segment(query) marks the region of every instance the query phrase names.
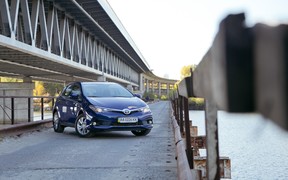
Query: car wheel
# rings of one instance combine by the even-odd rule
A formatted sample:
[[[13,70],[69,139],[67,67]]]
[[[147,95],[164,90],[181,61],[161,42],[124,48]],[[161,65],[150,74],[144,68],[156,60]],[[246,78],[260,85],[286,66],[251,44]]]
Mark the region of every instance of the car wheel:
[[[59,133],[63,133],[65,126],[64,126],[60,124],[60,120],[57,112],[56,111],[53,115],[53,128],[55,132]]]
[[[136,136],[144,136],[149,134],[151,130],[152,129],[148,129],[144,130],[136,130],[130,131]]]
[[[77,133],[80,137],[89,137],[93,135],[91,131],[88,128],[86,117],[82,114],[81,114],[77,117],[76,122],[76,124],[75,129]]]

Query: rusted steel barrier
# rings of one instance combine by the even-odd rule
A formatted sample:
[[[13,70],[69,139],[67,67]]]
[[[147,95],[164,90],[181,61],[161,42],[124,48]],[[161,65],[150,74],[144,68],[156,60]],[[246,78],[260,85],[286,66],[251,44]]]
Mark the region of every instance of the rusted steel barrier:
[[[177,93],[173,97],[173,105],[176,102],[186,102],[173,107],[178,107],[179,110],[173,109],[184,115],[182,116],[177,116],[181,119],[176,120],[183,123],[179,123],[179,129],[183,138],[185,141],[185,149],[187,162],[191,170],[196,170],[201,171],[201,175],[196,177],[199,179],[210,179],[231,178],[231,172],[230,159],[227,157],[219,157],[218,138],[217,111],[216,107],[214,103],[206,99],[205,116],[206,136],[198,136],[198,131],[196,126],[192,127],[193,121],[190,121],[189,115],[188,102],[188,97],[195,97],[192,90],[193,88],[193,73],[191,76],[183,79],[178,85],[178,89]],[[199,149],[207,149],[207,157],[200,157]],[[181,172],[181,168],[179,171]],[[183,126],[183,128],[180,127]]]
[[[177,115],[176,117],[175,114],[177,106],[174,105],[178,104],[174,101],[177,101],[177,98],[173,97],[172,99],[172,103],[171,112],[172,110],[171,117],[173,126],[175,142],[176,150],[176,156],[178,171],[178,179],[181,180],[192,180],[190,179],[196,180],[200,180],[201,178],[201,171],[199,170],[189,168],[191,167],[191,166],[189,162],[188,162],[186,147],[181,135],[180,128],[176,119]]]
[[[185,141],[190,141],[193,150],[192,160],[189,153],[187,153],[187,162],[193,161],[193,166],[189,165],[190,168],[201,169],[203,178],[210,179],[231,178],[230,159],[225,157],[219,157],[218,134],[217,111],[222,110],[229,112],[236,112],[240,113],[251,112],[258,112],[270,119],[284,129],[288,131],[288,92],[288,25],[280,25],[273,27],[261,24],[258,24],[251,28],[245,26],[245,17],[242,12],[241,14],[229,15],[220,23],[218,32],[211,47],[205,55],[191,76],[184,78],[179,84],[177,91],[177,95],[174,96],[173,104],[183,98],[196,97],[200,97],[205,98],[205,115],[206,137],[197,137],[194,132],[192,137],[187,136],[192,128],[188,129],[189,124],[183,120],[183,116],[177,116],[179,126],[186,126],[181,131],[181,135],[186,135]],[[206,149],[207,157],[199,157],[196,150],[201,147]],[[185,105],[179,103],[174,109],[179,114],[185,112],[185,108],[178,108]],[[190,146],[187,146],[186,152],[190,151]]]
[[[284,129],[288,131],[288,110],[287,112],[288,99],[288,25],[280,25],[271,27],[263,24],[257,24],[253,27],[246,27],[244,14],[228,15],[220,24],[219,29],[211,47],[193,73],[193,92],[196,96],[205,98],[216,103],[216,108],[230,112],[258,112],[274,122]]]

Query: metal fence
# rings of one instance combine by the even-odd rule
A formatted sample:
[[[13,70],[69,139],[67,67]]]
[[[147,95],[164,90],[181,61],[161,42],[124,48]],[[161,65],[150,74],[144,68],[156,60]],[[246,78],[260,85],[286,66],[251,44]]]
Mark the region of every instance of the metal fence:
[[[45,112],[47,112],[51,115],[48,115],[49,119],[51,117],[52,119],[52,113],[50,113],[54,104],[56,97],[52,96],[0,96],[0,119],[2,120],[2,124],[15,124],[21,122],[30,122],[34,121],[43,120],[45,119]]]
[[[179,84],[177,90],[172,99],[174,115],[180,130],[182,136],[185,140],[185,149],[188,163],[191,169],[201,170],[202,177],[198,178],[212,179],[231,178],[230,159],[225,157],[219,158],[218,133],[217,110],[223,110],[229,112],[245,113],[248,112],[256,112],[261,114],[268,119],[273,121],[285,130],[288,130],[288,113],[287,109],[288,101],[288,25],[269,26],[261,24],[257,24],[253,27],[245,27],[245,14],[238,14],[234,15],[229,15],[220,23],[218,32],[211,47],[205,55],[191,76],[184,78]],[[205,98],[205,113],[206,137],[198,137],[194,126],[193,130],[193,120],[189,120],[188,107],[187,103],[189,97],[198,97]],[[205,148],[207,153],[207,157],[199,157],[196,149]],[[204,163],[205,167],[201,167]]]

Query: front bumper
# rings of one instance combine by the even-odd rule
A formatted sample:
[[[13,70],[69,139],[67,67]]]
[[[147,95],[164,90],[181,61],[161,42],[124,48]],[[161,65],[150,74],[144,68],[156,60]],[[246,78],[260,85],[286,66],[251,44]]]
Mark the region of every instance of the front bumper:
[[[92,131],[124,131],[141,130],[152,129],[153,127],[152,123],[151,125],[130,125],[122,126],[124,125],[118,126],[112,126],[100,125],[98,126],[96,125],[97,126],[91,125],[87,128]]]
[[[143,130],[152,129],[153,127],[153,121],[152,114],[147,114],[138,116],[132,115],[130,116],[132,117],[137,117],[138,119],[138,121],[134,123],[120,123],[117,121],[119,117],[124,117],[122,116],[111,116],[111,113],[110,116],[95,116],[91,118],[89,118],[89,124],[88,129],[92,131],[124,131]],[[125,116],[128,117],[130,117],[129,116]]]

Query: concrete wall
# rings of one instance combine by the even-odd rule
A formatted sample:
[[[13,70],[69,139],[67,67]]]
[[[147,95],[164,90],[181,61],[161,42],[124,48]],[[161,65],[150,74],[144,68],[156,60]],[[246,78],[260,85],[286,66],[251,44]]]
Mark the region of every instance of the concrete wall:
[[[33,95],[34,83],[25,83],[5,82],[1,82],[0,85],[0,96],[31,96]],[[15,98],[14,101],[14,123],[28,122],[28,98]],[[0,98],[0,124],[11,124],[11,98]],[[31,107],[30,113],[31,115],[31,121],[33,121],[33,108]],[[31,106],[34,106],[33,105],[33,99],[31,99]]]

